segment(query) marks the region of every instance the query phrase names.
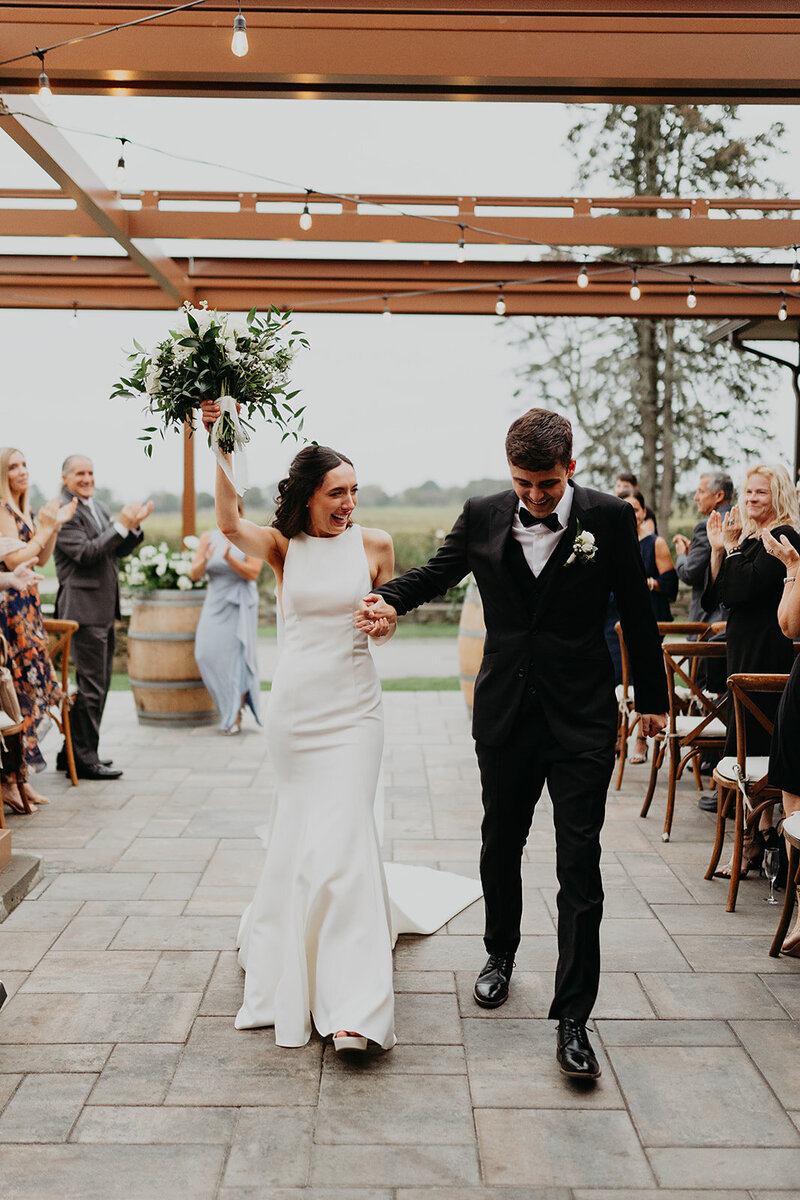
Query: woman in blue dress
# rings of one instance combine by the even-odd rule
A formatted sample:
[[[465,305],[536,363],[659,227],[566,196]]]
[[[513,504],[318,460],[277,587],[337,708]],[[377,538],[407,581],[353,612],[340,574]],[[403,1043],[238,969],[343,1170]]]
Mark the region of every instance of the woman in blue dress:
[[[190,572],[193,581],[208,575],[208,589],[196,633],[195,656],[204,683],[220,713],[222,732],[229,735],[239,734],[245,707],[250,708],[257,722],[261,724],[259,712],[260,687],[257,658],[258,595],[257,580],[262,564],[261,560],[245,554],[230,544],[217,529],[202,535]]]

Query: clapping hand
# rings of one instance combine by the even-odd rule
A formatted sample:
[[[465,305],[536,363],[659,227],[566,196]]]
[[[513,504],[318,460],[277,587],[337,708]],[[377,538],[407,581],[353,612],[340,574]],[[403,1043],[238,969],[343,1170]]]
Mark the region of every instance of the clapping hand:
[[[78,503],[78,498],[74,496],[71,501],[58,507],[56,515],[56,525],[59,529],[74,516]]]
[[[678,555],[687,554],[690,547],[690,541],[684,534],[677,534],[672,538]]]
[[[769,530],[764,530],[762,534],[762,542],[767,553],[777,558],[785,567],[789,575],[796,574],[796,570],[800,562],[800,555],[784,533],[778,541]]]
[[[397,621],[397,611],[377,594],[370,594],[359,603],[358,609],[354,615],[354,624],[356,628],[366,632],[372,639],[378,639],[386,636],[393,631]]]
[[[58,499],[51,499],[40,507],[37,517],[37,526],[45,533],[50,534],[57,528],[59,511],[61,506]],[[74,513],[74,506],[77,502],[76,500],[71,508]]]
[[[36,585],[45,578],[43,575],[36,572],[32,568],[36,561],[36,557],[31,559],[18,565],[10,574],[13,581],[13,586],[21,591],[25,590]]]
[[[729,552],[738,548],[743,528],[739,505],[734,505],[725,516],[722,524],[724,544],[724,548]]]
[[[121,524],[130,531],[139,527],[142,521],[146,519],[153,511],[154,506],[152,500],[144,503],[137,501],[126,504],[121,511],[118,519]]]

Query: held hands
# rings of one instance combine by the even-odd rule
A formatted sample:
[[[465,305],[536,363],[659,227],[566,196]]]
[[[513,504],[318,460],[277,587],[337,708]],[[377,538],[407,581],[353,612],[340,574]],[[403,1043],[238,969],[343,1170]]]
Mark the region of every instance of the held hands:
[[[797,568],[800,563],[800,555],[785,535],[781,535],[779,542],[768,529],[762,532],[762,542],[767,553],[777,558],[785,567],[788,575],[796,575]]]
[[[354,615],[354,623],[355,627],[367,633],[371,638],[380,639],[394,632],[397,622],[397,614],[395,609],[379,596],[371,593],[360,602],[358,609]]]

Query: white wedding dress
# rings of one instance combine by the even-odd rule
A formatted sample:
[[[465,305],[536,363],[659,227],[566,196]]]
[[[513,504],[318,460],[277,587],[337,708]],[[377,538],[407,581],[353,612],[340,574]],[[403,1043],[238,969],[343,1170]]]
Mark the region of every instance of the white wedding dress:
[[[382,768],[383,724],[381,691],[366,635],[353,627],[353,611],[372,586],[360,527],[354,526],[332,538],[315,538],[302,533],[290,541],[284,567],[281,650],[268,707],[267,738],[277,791],[269,825],[264,832],[266,859],[253,902],[243,915],[238,937],[239,961],[246,973],[243,1003],[234,1023],[239,1030],[273,1025],[278,1046],[302,1046],[310,1039],[312,1023],[323,1037],[339,1030],[356,1031],[387,1049],[395,1044],[391,946],[398,932],[432,932],[482,893],[476,881],[434,870],[390,864],[390,897],[381,857],[374,805]]]

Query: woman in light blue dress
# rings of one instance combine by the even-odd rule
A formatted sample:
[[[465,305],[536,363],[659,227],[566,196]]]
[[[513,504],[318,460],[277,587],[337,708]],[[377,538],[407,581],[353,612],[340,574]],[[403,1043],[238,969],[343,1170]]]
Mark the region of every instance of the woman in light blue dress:
[[[245,707],[249,707],[260,726],[259,706],[260,690],[257,657],[258,593],[256,581],[262,565],[261,560],[245,554],[230,544],[218,530],[202,534],[190,574],[196,580],[207,574],[208,588],[196,633],[195,656],[204,683],[220,713],[222,732],[231,735],[239,733]]]

